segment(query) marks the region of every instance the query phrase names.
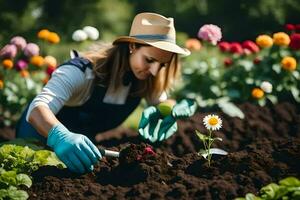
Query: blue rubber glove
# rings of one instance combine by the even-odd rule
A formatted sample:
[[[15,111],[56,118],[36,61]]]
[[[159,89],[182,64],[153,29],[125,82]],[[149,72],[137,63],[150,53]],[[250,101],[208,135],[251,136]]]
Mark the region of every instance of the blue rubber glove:
[[[190,99],[184,99],[176,104],[173,108],[171,114],[163,118],[161,116],[160,112],[156,107],[152,106],[145,109],[142,114],[142,117],[139,124],[139,133],[143,138],[148,140],[151,142],[163,141],[173,135],[177,130],[177,126],[176,119],[182,119],[187,118],[193,115],[197,109],[197,105],[195,101]]]
[[[61,124],[57,124],[50,129],[48,134],[47,145],[54,149],[54,151],[60,160],[65,163],[68,168],[72,171],[78,173],[84,173],[93,171],[93,166],[98,160],[102,158],[101,154],[98,149],[87,137],[83,135],[70,132],[66,127]]]

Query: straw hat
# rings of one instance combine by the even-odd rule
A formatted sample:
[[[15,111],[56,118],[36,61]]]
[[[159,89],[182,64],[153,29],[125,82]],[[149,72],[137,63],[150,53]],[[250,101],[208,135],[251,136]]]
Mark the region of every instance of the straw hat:
[[[148,44],[152,46],[156,47],[160,49],[176,53],[186,56],[190,54],[190,51],[184,48],[182,48],[176,44],[176,33],[173,18],[167,18],[161,15],[154,13],[141,13],[136,15],[132,23],[132,24],[129,36],[122,36],[117,38],[113,43],[114,44],[121,42],[131,42],[135,43]]]

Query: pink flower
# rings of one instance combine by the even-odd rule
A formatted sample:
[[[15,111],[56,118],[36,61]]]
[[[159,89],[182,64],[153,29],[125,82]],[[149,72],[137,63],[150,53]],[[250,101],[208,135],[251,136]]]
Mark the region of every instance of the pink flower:
[[[17,47],[13,44],[8,44],[4,46],[0,51],[0,57],[7,58],[14,58],[16,56],[17,52]]]
[[[28,65],[28,63],[24,60],[18,60],[15,66],[16,70],[20,71],[26,69]]]
[[[29,57],[36,56],[34,55],[39,55],[39,50],[40,52],[39,46],[34,43],[28,43],[24,49],[24,54]]]
[[[12,38],[10,42],[10,43],[15,45],[21,50],[23,50],[25,47],[27,43],[25,39],[23,37],[19,36],[16,36]]]
[[[199,30],[198,35],[199,38],[209,42],[213,44],[214,45],[216,45],[218,41],[220,41],[222,37],[222,33],[220,28],[218,26],[211,24],[205,24],[207,25],[203,25]]]

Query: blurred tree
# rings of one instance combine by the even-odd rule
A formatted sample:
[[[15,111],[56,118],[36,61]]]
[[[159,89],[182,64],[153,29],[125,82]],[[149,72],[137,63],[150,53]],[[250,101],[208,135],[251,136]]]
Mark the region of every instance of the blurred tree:
[[[9,40],[12,36],[20,34],[24,36],[28,36],[33,35],[29,33],[36,25],[38,18],[41,13],[39,7],[43,1],[31,0],[23,1],[15,0],[11,0],[7,1],[3,0],[0,0],[0,43],[1,46]]]
[[[199,29],[202,25],[211,23],[220,26],[222,29],[224,40],[233,41],[240,41],[248,39],[255,39],[258,34],[265,33],[271,33],[284,30],[284,23],[300,23],[300,1],[298,0],[246,0],[231,0],[230,3],[226,0],[176,0],[172,1],[166,0],[157,0],[147,1],[131,0],[135,7],[136,12],[154,11],[167,16],[171,16],[175,18],[177,30],[187,32],[192,37],[196,37]]]
[[[28,0],[24,1],[16,0],[0,0],[0,45],[4,44],[14,35],[20,34],[29,39],[36,37],[36,32],[42,28],[47,28],[60,34],[62,38],[62,41],[69,42],[73,31],[87,25],[94,26],[100,30],[101,39],[110,40],[117,35],[128,34],[132,17],[139,12],[155,12],[175,18],[175,25],[178,31],[185,32],[191,37],[196,37],[199,29],[202,25],[210,23],[216,24],[222,28],[223,36],[223,40],[234,41],[240,41],[248,39],[255,39],[258,34],[265,33],[271,33],[284,30],[283,27],[285,23],[300,24],[300,0],[231,0],[230,3],[226,0],[154,0],[150,1],[130,0]]]
[[[131,20],[133,13],[131,6],[127,3],[123,1],[115,0],[97,0],[99,1],[91,0],[44,0],[43,9],[43,15],[40,22],[40,28],[46,27],[57,31],[62,35],[66,36],[67,39],[71,40],[71,34],[76,30],[88,25],[93,26],[100,30],[101,38],[102,36],[109,37],[111,35],[123,33],[128,30],[127,26]]]
[[[125,1],[115,0],[32,0],[23,1],[17,0],[9,0],[11,1],[0,0],[0,46],[4,45],[13,35],[17,35],[19,34],[27,38],[28,40],[35,39],[37,31],[44,28],[57,32],[66,42],[70,41],[74,30],[82,28],[87,25],[94,26],[100,30],[101,38],[105,38],[109,39],[116,35],[127,33],[130,27],[128,27],[133,17],[133,10],[131,5]]]

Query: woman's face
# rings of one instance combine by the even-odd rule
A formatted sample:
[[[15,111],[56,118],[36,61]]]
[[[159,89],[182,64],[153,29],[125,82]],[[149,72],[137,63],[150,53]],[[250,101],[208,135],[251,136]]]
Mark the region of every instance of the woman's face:
[[[138,48],[137,49],[133,43],[129,46],[131,53],[130,54],[129,61],[131,69],[136,77],[136,78],[140,80],[144,80],[148,78],[150,76],[156,76],[160,69],[163,67],[167,66],[170,62],[172,58],[173,53],[159,49],[155,47],[149,46],[142,46]]]

